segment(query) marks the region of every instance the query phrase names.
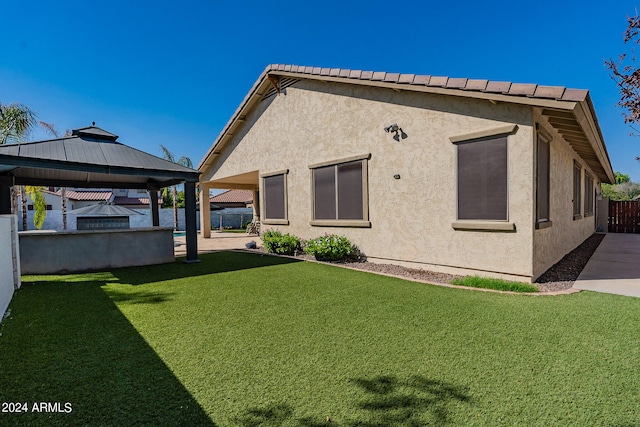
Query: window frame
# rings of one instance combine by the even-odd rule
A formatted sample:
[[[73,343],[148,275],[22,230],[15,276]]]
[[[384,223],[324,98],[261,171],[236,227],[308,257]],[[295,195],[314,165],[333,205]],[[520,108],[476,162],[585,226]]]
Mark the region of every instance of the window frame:
[[[260,187],[259,191],[260,203],[260,209],[261,223],[268,225],[289,225],[288,210],[288,181],[287,177],[289,172],[289,168],[284,170],[281,170],[270,172],[260,174]],[[267,210],[267,194],[265,182],[265,179],[276,176],[280,176],[281,174],[283,177],[283,187],[284,209],[284,218],[266,218]]]
[[[315,226],[348,227],[372,227],[369,218],[368,171],[368,164],[372,153],[365,154],[334,160],[309,165],[310,177],[311,200],[310,225]],[[362,190],[362,219],[338,219],[338,213],[340,208],[339,201],[339,192],[338,187],[339,183],[338,172],[338,166],[357,162],[362,162],[361,172],[362,174],[361,180]],[[334,190],[333,194],[335,198],[336,219],[316,219],[315,201],[316,202],[315,170],[328,167],[333,167],[335,172]]]
[[[573,220],[577,220],[582,218],[582,197],[581,193],[582,185],[582,165],[574,159],[573,168],[573,197],[572,201],[573,209]]]
[[[509,220],[510,211],[509,206],[510,201],[509,196],[509,177],[510,173],[509,160],[509,135],[514,134],[518,130],[518,126],[514,124],[474,132],[450,137],[450,141],[455,145],[455,159],[456,159],[455,172],[456,221],[452,222],[452,228],[456,230],[485,231],[515,231],[515,224]],[[466,144],[480,142],[505,138],[505,174],[506,180],[505,211],[505,219],[460,219],[459,204],[460,197],[459,154],[458,150],[461,144]]]
[[[543,129],[537,123],[536,128],[536,185],[535,189],[536,193],[536,218],[535,229],[542,229],[552,226],[552,222],[550,218],[551,214],[550,196],[551,190],[550,174],[551,162],[551,145],[552,137]],[[546,180],[546,218],[543,218],[540,214],[540,182],[541,178],[540,169],[540,141],[543,140],[546,145],[546,159],[547,163],[546,174],[542,179]]]

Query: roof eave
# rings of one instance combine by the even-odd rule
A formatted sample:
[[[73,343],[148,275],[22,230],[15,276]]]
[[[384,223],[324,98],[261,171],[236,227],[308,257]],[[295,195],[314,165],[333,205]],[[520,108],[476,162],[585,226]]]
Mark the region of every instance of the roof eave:
[[[409,91],[489,100],[493,102],[504,102],[567,110],[571,110],[575,107],[576,101],[535,98],[524,96],[505,95],[500,93],[480,92],[458,89],[440,87],[413,85],[381,81],[354,79],[324,75],[316,75],[297,72],[274,70],[269,65],[259,77],[198,165],[197,169],[202,171],[204,167],[210,166],[215,158],[220,155],[226,141],[232,135],[228,132],[235,127],[238,122],[242,122],[251,109],[271,86],[267,76],[274,75],[284,77],[350,84],[386,88],[398,91]]]
[[[610,161],[590,97],[587,91],[567,89],[563,93],[561,99],[545,98],[537,96],[518,95],[456,88],[394,82],[390,81],[355,78],[325,74],[313,74],[306,72],[296,72],[284,69],[294,67],[283,67],[276,65],[269,65],[263,71],[203,158],[196,169],[200,171],[213,164],[233,135],[233,131],[239,123],[243,122],[245,117],[271,86],[268,76],[273,76],[376,87],[391,89],[397,91],[408,91],[487,100],[494,103],[500,102],[532,106],[547,109],[566,111],[573,114],[585,133],[602,168],[598,176],[602,182],[615,182]]]

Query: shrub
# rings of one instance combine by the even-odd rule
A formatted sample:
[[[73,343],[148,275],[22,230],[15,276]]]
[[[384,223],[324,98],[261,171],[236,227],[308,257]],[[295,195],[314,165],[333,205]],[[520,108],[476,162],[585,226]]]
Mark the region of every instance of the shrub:
[[[317,260],[337,261],[355,253],[357,249],[345,236],[335,235],[328,235],[324,235],[310,240],[306,243],[304,250],[306,253],[315,256]]]
[[[262,236],[262,241],[266,251],[270,253],[273,253],[285,255],[295,255],[296,251],[301,250],[301,241],[297,236],[288,234],[282,234],[281,232],[274,230],[266,230]]]
[[[538,292],[538,288],[533,285],[519,282],[512,282],[499,279],[488,278],[476,276],[468,276],[454,279],[451,283],[455,285],[499,290],[517,292]]]

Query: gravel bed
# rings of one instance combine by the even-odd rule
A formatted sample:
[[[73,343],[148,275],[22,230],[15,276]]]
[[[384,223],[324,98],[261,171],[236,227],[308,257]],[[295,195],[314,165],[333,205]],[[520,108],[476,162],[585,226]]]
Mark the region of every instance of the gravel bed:
[[[555,292],[571,288],[582,270],[604,237],[604,234],[593,234],[579,246],[564,257],[537,279],[534,285],[538,287],[539,292]],[[364,260],[352,260],[335,263],[346,265],[352,268],[373,272],[393,275],[435,283],[450,284],[452,280],[461,276],[419,269],[409,268],[391,264],[384,264],[368,262]],[[312,256],[301,254],[295,257],[304,260],[315,260]],[[256,250],[263,253],[263,247]]]
[[[594,234],[588,238],[579,246],[564,257],[537,279],[535,285],[539,288],[540,292],[549,292],[567,289],[571,287],[605,236],[604,234]]]

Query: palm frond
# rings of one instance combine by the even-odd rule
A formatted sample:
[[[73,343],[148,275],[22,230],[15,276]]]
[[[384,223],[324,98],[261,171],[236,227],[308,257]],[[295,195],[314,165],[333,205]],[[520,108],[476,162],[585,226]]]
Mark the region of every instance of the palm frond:
[[[49,123],[43,121],[39,121],[38,124],[41,127],[48,133],[57,138],[59,138],[60,137],[59,132],[56,127],[55,124]]]
[[[179,160],[176,163],[182,166],[184,166],[189,168],[193,168],[193,163],[190,158],[189,158],[185,156],[181,156]]]
[[[7,105],[0,103],[0,144],[15,142],[21,142],[27,139],[31,134],[37,123],[37,114],[29,107],[18,103],[14,103]]]
[[[163,158],[173,163],[175,163],[175,158],[173,154],[168,148],[161,144],[160,145],[160,146],[163,152]]]

